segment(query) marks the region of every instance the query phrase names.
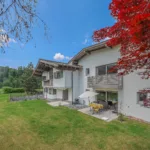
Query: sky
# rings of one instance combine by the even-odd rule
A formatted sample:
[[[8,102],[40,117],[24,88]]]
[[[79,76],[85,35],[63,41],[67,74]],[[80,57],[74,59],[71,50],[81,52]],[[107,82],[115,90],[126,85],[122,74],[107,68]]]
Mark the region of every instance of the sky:
[[[5,53],[0,53],[0,66],[8,66],[13,68],[17,68],[19,66],[26,66],[31,61],[35,66],[40,58],[59,61],[66,62],[76,54],[84,48],[93,44],[92,35],[95,30],[99,29],[104,27],[113,25],[115,22],[114,18],[110,14],[110,12],[108,8],[111,0],[38,0],[37,9],[38,14],[46,23],[49,29],[48,33],[49,39],[44,36],[44,30],[42,24],[36,24],[32,30],[33,38],[35,38],[24,45],[14,41],[11,42]]]

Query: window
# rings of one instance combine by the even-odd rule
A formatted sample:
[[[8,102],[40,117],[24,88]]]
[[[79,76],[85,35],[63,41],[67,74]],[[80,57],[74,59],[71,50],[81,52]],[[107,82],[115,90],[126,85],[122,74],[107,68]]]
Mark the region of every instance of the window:
[[[56,95],[57,94],[57,90],[55,89],[53,89],[53,94]]]
[[[142,105],[140,106],[149,107],[150,109],[150,98],[148,93],[138,93],[138,104]]]
[[[116,74],[117,73],[117,69],[113,70],[110,70],[115,66],[115,62],[114,64],[110,64],[101,66],[98,66],[96,69],[96,75],[101,75],[112,74]]]
[[[99,93],[97,96],[97,100],[100,101],[105,101],[106,99],[106,92],[101,91],[97,93]]]
[[[46,76],[42,76],[42,80],[45,81],[46,80]]]
[[[113,74],[117,73],[117,69],[113,69],[112,71],[112,68],[116,65],[114,64],[110,64],[108,65],[107,66],[107,74]]]
[[[100,101],[107,101],[105,100],[110,101],[118,101],[118,93],[116,92],[112,92],[108,91],[104,92],[106,91],[98,91],[96,92],[100,94],[97,95],[97,100]],[[107,96],[107,97],[106,98],[106,96]]]
[[[90,74],[90,69],[88,68],[86,68],[86,76]]]
[[[50,74],[50,79],[53,79],[53,74]]]
[[[44,92],[47,93],[48,93],[48,88],[44,88]]]
[[[49,94],[52,95],[56,95],[57,92],[56,89],[53,89],[49,88]]]
[[[106,73],[106,66],[100,66],[96,68],[97,72],[96,74],[99,75],[105,75]]]
[[[53,89],[50,89],[49,87],[49,94],[53,94]]]
[[[54,78],[57,79],[63,78],[63,71],[58,71],[54,73]]]
[[[107,100],[110,101],[118,101],[118,93],[116,92],[107,92]]]

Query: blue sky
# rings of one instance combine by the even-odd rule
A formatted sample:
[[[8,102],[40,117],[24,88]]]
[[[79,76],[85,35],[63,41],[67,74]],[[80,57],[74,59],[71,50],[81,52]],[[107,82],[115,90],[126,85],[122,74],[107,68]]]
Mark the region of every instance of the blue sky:
[[[93,44],[91,36],[92,36],[94,30],[102,28],[106,26],[113,25],[115,21],[110,14],[110,12],[108,9],[109,3],[112,1],[108,0],[38,0],[38,4],[37,9],[39,15],[47,24],[49,28],[49,42],[44,35],[43,27],[40,23],[40,26],[36,25],[32,31],[34,39],[25,45],[23,46],[18,43],[11,43],[7,49],[5,54],[0,53],[0,66],[9,66],[15,68],[19,66],[26,66],[29,62],[33,62],[35,66],[39,58],[41,58],[66,62],[83,48]],[[54,58],[55,55],[55,60]]]

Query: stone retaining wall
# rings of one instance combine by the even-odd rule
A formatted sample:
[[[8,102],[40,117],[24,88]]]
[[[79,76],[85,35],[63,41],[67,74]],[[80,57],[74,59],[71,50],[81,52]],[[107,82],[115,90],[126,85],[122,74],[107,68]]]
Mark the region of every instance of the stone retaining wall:
[[[24,96],[16,96],[18,97],[14,96],[15,97],[11,96],[10,95],[10,99],[11,103],[13,101],[20,101],[33,100],[40,99],[44,99],[44,96],[42,95],[28,95]]]

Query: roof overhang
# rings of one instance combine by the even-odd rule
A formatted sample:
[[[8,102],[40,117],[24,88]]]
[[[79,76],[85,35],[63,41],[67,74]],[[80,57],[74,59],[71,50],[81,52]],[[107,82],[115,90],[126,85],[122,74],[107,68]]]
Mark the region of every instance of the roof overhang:
[[[35,69],[33,73],[33,75],[37,76],[41,76],[44,71],[49,71],[53,68],[55,68],[61,70],[68,70],[72,71],[81,70],[82,68],[82,66],[76,65],[70,65],[66,63],[57,62],[43,59],[39,59],[39,60]]]
[[[102,50],[100,49],[108,48],[107,44],[105,43],[108,41],[103,41],[105,42],[98,43],[91,46],[87,47],[83,49],[76,55],[67,63],[69,63],[73,62],[78,61],[86,55],[90,55],[93,51]],[[111,46],[110,48],[112,48]]]

